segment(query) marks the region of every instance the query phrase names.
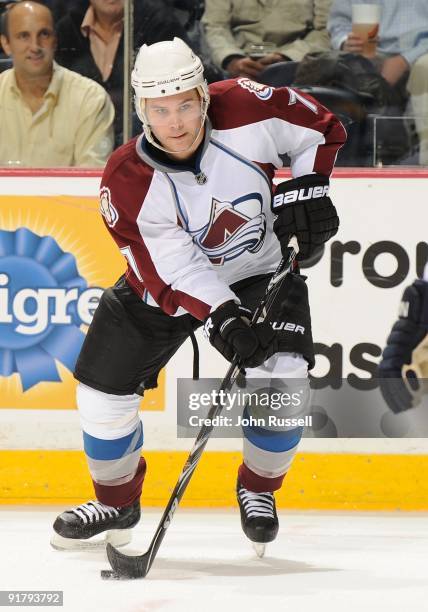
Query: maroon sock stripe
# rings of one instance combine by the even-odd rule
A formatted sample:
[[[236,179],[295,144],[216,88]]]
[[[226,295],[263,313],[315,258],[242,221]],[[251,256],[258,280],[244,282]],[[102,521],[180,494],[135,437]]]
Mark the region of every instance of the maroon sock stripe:
[[[115,486],[102,485],[94,481],[93,483],[97,499],[104,504],[116,507],[122,507],[131,506],[141,495],[143,483],[146,471],[146,460],[141,456],[136,474],[132,480],[123,484]]]
[[[279,476],[274,478],[270,478],[261,476],[252,471],[244,462],[239,466],[238,475],[241,485],[250,491],[257,492],[273,492],[281,488],[285,474]]]

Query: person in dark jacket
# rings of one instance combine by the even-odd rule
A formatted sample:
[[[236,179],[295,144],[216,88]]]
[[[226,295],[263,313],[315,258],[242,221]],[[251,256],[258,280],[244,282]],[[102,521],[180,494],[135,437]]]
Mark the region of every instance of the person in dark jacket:
[[[88,6],[88,0],[43,0],[43,2],[52,12],[55,24],[65,15],[71,10],[78,10],[85,11]]]
[[[77,8],[71,9],[56,25],[58,44],[56,59],[58,63],[98,82],[109,92],[115,108],[115,135],[116,145],[121,144],[123,128],[123,67],[124,49],[123,32],[124,0],[90,0],[86,10]],[[185,30],[170,10],[170,3],[166,0],[140,0],[134,3],[134,48],[138,48],[144,43],[151,44],[177,36],[189,42]]]

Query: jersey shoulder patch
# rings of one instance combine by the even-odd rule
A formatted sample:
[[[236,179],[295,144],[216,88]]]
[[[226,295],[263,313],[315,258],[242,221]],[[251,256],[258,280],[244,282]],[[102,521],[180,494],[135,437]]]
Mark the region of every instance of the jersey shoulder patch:
[[[267,100],[271,98],[274,90],[274,88],[270,86],[263,84],[255,82],[248,78],[238,78],[237,82],[240,87],[252,93],[261,100]]]
[[[103,186],[100,190],[100,211],[105,220],[106,224],[111,228],[115,226],[119,218],[118,212],[116,208],[112,202],[111,193],[109,187]]]

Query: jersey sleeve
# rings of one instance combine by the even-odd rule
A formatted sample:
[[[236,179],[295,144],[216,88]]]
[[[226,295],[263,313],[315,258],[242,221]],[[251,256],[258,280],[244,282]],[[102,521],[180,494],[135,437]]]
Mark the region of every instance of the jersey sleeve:
[[[293,177],[314,173],[330,176],[335,164],[338,151],[346,141],[346,131],[342,124],[333,113],[327,109],[311,96],[294,88],[280,88],[274,92],[274,100],[278,111],[279,119],[276,123],[278,129],[271,130],[271,134],[277,145],[279,152],[285,148],[285,152],[291,160],[291,170]]]
[[[241,78],[211,85],[213,104],[213,120],[215,127],[224,133],[230,132],[232,137],[236,142],[238,130],[242,133],[242,146],[248,156],[255,161],[273,164],[276,168],[282,165],[280,156],[288,155],[291,161],[291,171],[294,178],[312,173],[317,173],[327,176],[331,174],[339,150],[346,140],[346,131],[334,114],[309,95],[291,87],[275,88],[257,83],[245,78]],[[265,142],[264,146],[259,145],[262,138]],[[228,108],[230,112],[224,113],[223,108]]]
[[[101,210],[106,226],[128,263],[127,279],[136,292],[143,297],[147,291],[163,311],[170,315],[176,314],[179,306],[202,321],[216,307],[229,300],[239,301],[237,297],[219,277],[206,255],[194,244],[190,235],[180,226],[173,200],[167,186],[157,179],[152,170],[128,161],[113,171],[107,166],[102,180],[100,196]]]

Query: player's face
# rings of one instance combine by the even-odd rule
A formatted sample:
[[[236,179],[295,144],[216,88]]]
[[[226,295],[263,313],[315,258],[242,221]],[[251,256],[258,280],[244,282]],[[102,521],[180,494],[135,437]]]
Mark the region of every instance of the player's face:
[[[25,2],[14,8],[9,17],[9,34],[8,39],[2,35],[2,44],[7,54],[13,58],[14,67],[18,75],[31,78],[49,75],[52,69],[52,64],[56,46],[56,37],[54,32],[52,18],[48,9],[44,6],[29,2]]]
[[[201,127],[202,117],[202,109],[201,100],[197,90],[193,89],[179,94],[146,100],[145,112],[153,134],[164,148],[168,151],[170,156],[179,160],[185,160],[193,154],[201,142],[204,136],[204,131]]]

